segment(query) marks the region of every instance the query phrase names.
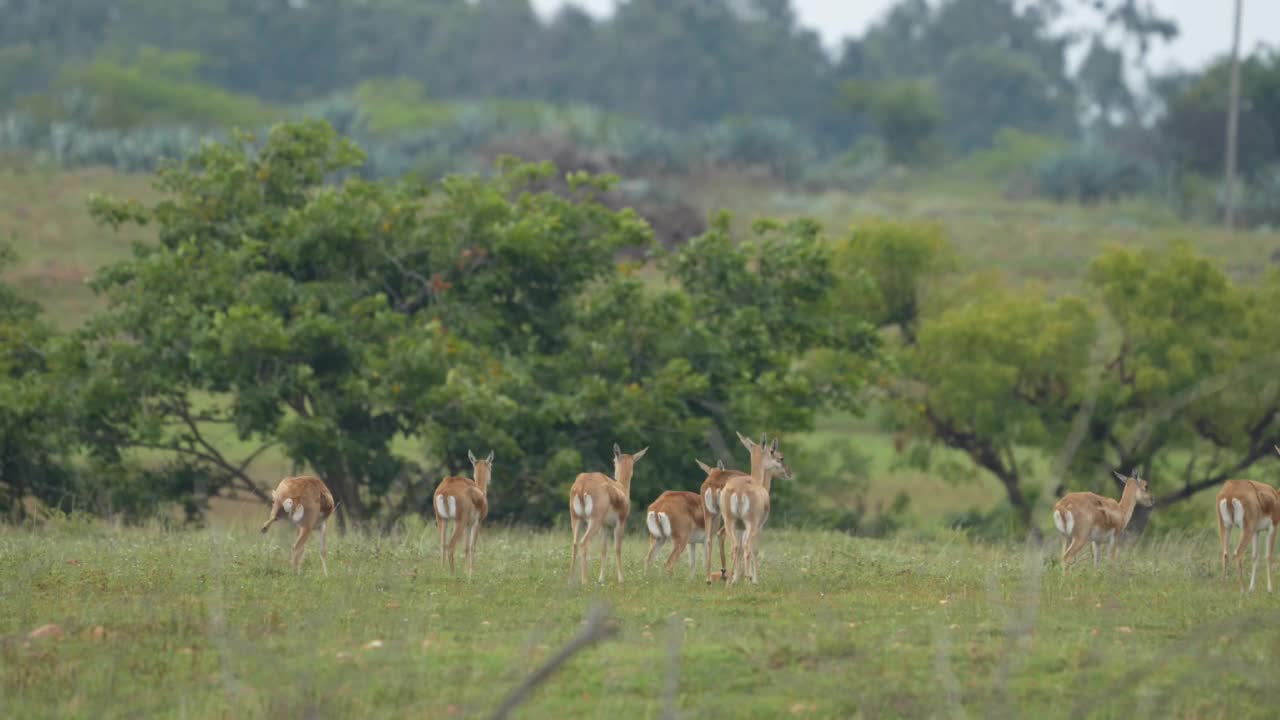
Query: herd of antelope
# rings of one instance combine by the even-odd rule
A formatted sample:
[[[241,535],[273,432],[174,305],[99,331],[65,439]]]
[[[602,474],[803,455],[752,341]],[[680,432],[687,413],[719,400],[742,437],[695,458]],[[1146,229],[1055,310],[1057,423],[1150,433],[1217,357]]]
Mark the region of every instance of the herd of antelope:
[[[696,574],[696,546],[703,545],[708,582],[718,579],[736,583],[744,574],[754,583],[758,582],[757,543],[770,514],[770,490],[774,477],[792,479],[775,438],[770,443],[764,435],[758,443],[738,433],[738,437],[750,454],[750,473],[726,468],[720,462],[715,469],[695,459],[706,475],[699,491],[667,490],[649,505],[645,519],[651,544],[643,562],[646,574],[655,555],[669,540],[673,546],[664,566],[669,575],[683,552],[688,548],[691,577]],[[612,530],[617,580],[622,583],[622,544],[631,507],[630,490],[635,464],[646,455],[648,447],[627,455],[614,443],[614,476],[596,472],[578,474],[569,492],[569,515],[572,538],[570,576],[577,568],[580,581],[586,583],[588,543],[598,534],[602,537],[598,582],[604,583],[610,541],[604,529]],[[1117,559],[1117,541],[1128,525],[1137,505],[1154,506],[1147,482],[1135,469],[1128,475],[1114,473],[1124,486],[1119,501],[1087,491],[1065,494],[1052,508],[1053,523],[1062,537],[1061,564],[1064,572],[1077,554],[1090,544],[1095,567],[1099,561],[1099,543],[1106,542],[1111,561]],[[1220,537],[1223,578],[1227,576],[1229,559],[1234,558],[1240,589],[1243,593],[1243,556],[1246,544],[1252,543],[1253,561],[1248,590],[1254,590],[1259,558],[1258,536],[1265,532],[1265,568],[1268,593],[1272,591],[1271,561],[1280,520],[1280,489],[1252,480],[1226,480],[1217,496],[1214,506]],[[439,532],[441,561],[453,573],[456,544],[463,541],[467,575],[472,573],[479,526],[488,513],[487,493],[494,453],[480,460],[468,451],[474,477],[446,476],[433,493],[433,507]],[[299,530],[292,551],[292,568],[300,572],[305,542],[314,530],[319,533],[322,570],[327,577],[325,524],[337,505],[324,482],[314,475],[284,478],[271,494],[272,508],[262,533],[276,520],[288,517]],[[711,543],[718,537],[721,570],[712,574]],[[1233,528],[1241,528],[1241,538],[1233,552],[1228,542]],[[724,542],[728,537],[730,562],[727,571]],[[454,523],[453,534],[447,534],[448,523]]]

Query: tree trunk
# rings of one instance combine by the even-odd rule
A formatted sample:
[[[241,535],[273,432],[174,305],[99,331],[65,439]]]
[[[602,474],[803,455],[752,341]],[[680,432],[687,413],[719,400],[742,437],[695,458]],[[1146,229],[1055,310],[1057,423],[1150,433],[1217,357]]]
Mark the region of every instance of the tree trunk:
[[[326,471],[322,478],[330,490],[338,506],[336,511],[338,522],[338,529],[342,532],[346,532],[349,524],[352,529],[365,529],[367,522],[365,510],[361,502],[357,485],[354,480],[343,469],[335,467]]]
[[[1000,481],[1004,486],[1010,503],[1020,523],[1035,540],[1039,541],[1041,537],[1040,530],[1032,523],[1032,508],[1021,488],[1020,479],[1017,473],[1008,470],[995,473]]]

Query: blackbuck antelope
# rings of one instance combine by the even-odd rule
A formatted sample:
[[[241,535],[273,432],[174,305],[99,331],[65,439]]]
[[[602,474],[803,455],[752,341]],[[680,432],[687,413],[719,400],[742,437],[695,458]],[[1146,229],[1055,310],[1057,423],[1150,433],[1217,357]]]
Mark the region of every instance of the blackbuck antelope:
[[[700,491],[704,506],[705,538],[718,538],[721,570],[719,575],[722,579],[727,576],[725,550],[725,543],[719,499],[720,492],[729,478],[735,475],[747,475],[741,471],[724,469],[723,461],[718,461],[716,469],[711,468],[699,460],[695,459],[699,467],[708,474],[701,486]],[[711,582],[711,569],[710,540],[705,550],[708,581]]]
[[[720,492],[719,506],[730,545],[731,563],[729,583],[734,585],[745,571],[753,583],[758,582],[758,567],[756,559],[756,549],[759,536],[768,518],[770,510],[770,490],[774,476],[790,479],[791,475],[778,448],[777,437],[768,446],[764,435],[758,445],[738,432],[738,437],[751,454],[751,476],[735,475],[729,477]],[[743,529],[739,532],[737,527],[740,522]]]
[[[492,450],[486,458],[479,461],[469,449],[468,458],[472,465],[474,479],[458,476],[448,476],[441,480],[434,493],[433,504],[440,540],[441,563],[448,566],[450,573],[454,572],[455,547],[460,539],[464,542],[464,555],[468,577],[472,575],[476,541],[481,522],[488,515],[487,490],[490,479],[494,454]],[[446,529],[451,520],[454,524],[453,532],[446,543]]]
[[[314,528],[319,534],[320,552],[323,574],[327,576],[326,522],[335,509],[334,498],[324,482],[315,476],[285,477],[271,493],[273,503],[269,518],[260,529],[264,534],[275,521],[287,516],[300,531],[292,549],[292,564],[295,572],[300,572],[305,543]]]
[[[709,548],[706,517],[710,514],[698,494],[686,491],[665,491],[647,508],[646,523],[650,538],[650,547],[643,564],[646,574],[654,553],[661,549],[669,539],[674,542],[674,546],[665,566],[667,573],[671,575],[676,560],[685,547],[689,547],[690,569],[691,576],[695,573],[696,546],[705,543],[704,553],[707,557],[708,573],[710,566]],[[695,461],[709,476],[725,469],[722,461],[717,461],[717,468],[711,468],[695,457]],[[704,480],[703,487],[708,487]]]
[[[1234,552],[1240,591],[1244,592],[1243,575],[1243,554],[1246,543],[1252,543],[1253,560],[1248,591],[1254,590],[1259,556],[1258,535],[1265,532],[1265,560],[1267,591],[1272,592],[1271,563],[1280,516],[1280,491],[1268,484],[1247,480],[1227,480],[1218,494],[1215,505],[1219,528],[1222,553],[1222,573],[1225,581],[1228,571],[1229,539],[1233,528],[1241,528],[1241,538]],[[1273,446],[1279,455],[1280,448]]]
[[[705,521],[706,510],[698,494],[690,491],[665,491],[647,508],[646,523],[650,538],[650,547],[644,561],[644,569],[647,574],[653,555],[662,548],[669,539],[674,546],[665,564],[666,573],[672,574],[675,563],[682,552],[688,547],[690,578],[696,574],[696,553],[698,544],[709,550]]]
[[[615,544],[617,577],[620,584],[623,580],[621,550],[630,504],[629,493],[634,466],[647,452],[647,447],[633,454],[623,454],[616,442],[613,447],[614,457],[614,479],[603,473],[582,473],[577,476],[570,490],[570,520],[572,535],[571,573],[581,554],[581,582],[586,583],[588,542],[604,527],[612,527]],[[602,536],[599,582],[603,583],[607,558],[608,536]],[[579,537],[579,529],[585,520],[586,528]]]
[[[1107,540],[1111,559],[1116,560],[1118,536],[1124,531],[1131,519],[1136,505],[1153,506],[1154,500],[1148,491],[1148,482],[1139,477],[1138,471],[1134,469],[1128,478],[1117,471],[1114,475],[1125,484],[1119,501],[1090,492],[1077,492],[1066,494],[1055,503],[1053,510],[1053,522],[1063,538],[1061,561],[1064,573],[1072,558],[1082,550],[1087,543],[1091,545],[1095,568],[1099,561],[1099,542]]]

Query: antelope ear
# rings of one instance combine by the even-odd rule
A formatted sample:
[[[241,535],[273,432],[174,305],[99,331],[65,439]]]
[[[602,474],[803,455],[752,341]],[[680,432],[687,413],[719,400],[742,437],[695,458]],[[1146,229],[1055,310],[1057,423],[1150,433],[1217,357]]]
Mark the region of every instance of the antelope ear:
[[[622,455],[622,453],[618,444],[614,442],[613,446],[613,450],[614,458],[616,459]]]
[[[749,438],[744,436],[739,432],[735,431],[742,444],[749,450],[751,450],[753,446],[753,442]]]
[[[772,442],[770,447],[771,451],[776,452],[778,447],[778,439],[779,438],[775,437]]]
[[[695,458],[695,461],[700,468],[706,473],[709,474],[712,472],[712,468],[710,467],[699,459]]]
[[[1112,471],[1116,478],[1123,482],[1126,482],[1128,478],[1121,473],[1117,471]]]
[[[763,433],[762,433],[761,439],[759,443],[762,446],[766,445],[767,441],[767,434]]]
[[[726,469],[725,468],[723,460],[718,460],[717,463],[717,469],[722,470]]]
[[[649,448],[646,445],[646,447],[637,452],[632,455],[633,462],[640,460],[646,453]]]
[[[1273,444],[1273,448],[1274,448],[1278,455],[1280,455],[1280,445],[1277,445]]]
[[[472,451],[468,449],[468,458],[471,464],[474,465],[478,462]]]
[[[1139,468],[1136,467],[1131,470],[1131,475],[1136,481],[1141,479],[1140,475]]]
[[[491,464],[493,462],[494,458],[494,452],[491,448],[491,450],[486,459],[486,463],[487,462]]]

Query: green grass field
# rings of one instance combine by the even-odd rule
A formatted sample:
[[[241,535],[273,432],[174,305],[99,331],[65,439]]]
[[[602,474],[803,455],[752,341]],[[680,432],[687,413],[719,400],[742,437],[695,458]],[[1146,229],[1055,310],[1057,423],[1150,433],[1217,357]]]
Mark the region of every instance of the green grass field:
[[[567,584],[568,534],[493,529],[482,534],[475,577],[448,577],[439,566],[435,528],[415,524],[387,537],[331,536],[329,578],[322,578],[313,540],[300,577],[286,569],[291,532],[281,524],[264,536],[247,520],[196,532],[116,530],[101,524],[57,521],[36,530],[0,528],[0,692],[6,718],[486,717],[518,682],[575,634],[592,605],[606,602],[621,625],[618,637],[578,655],[536,692],[515,717],[663,717],[668,681],[679,684],[674,699],[682,717],[1171,717],[1237,718],[1270,715],[1280,695],[1270,664],[1280,640],[1276,596],[1261,592],[1243,596],[1217,577],[1216,536],[1146,539],[1097,571],[1083,561],[1064,577],[1057,566],[1055,538],[1048,552],[971,543],[956,535],[925,543],[767,529],[762,539],[761,584],[731,587],[640,573],[647,540],[634,531],[624,545],[625,584]],[[26,639],[32,628],[55,622],[66,632],[62,639]]]

